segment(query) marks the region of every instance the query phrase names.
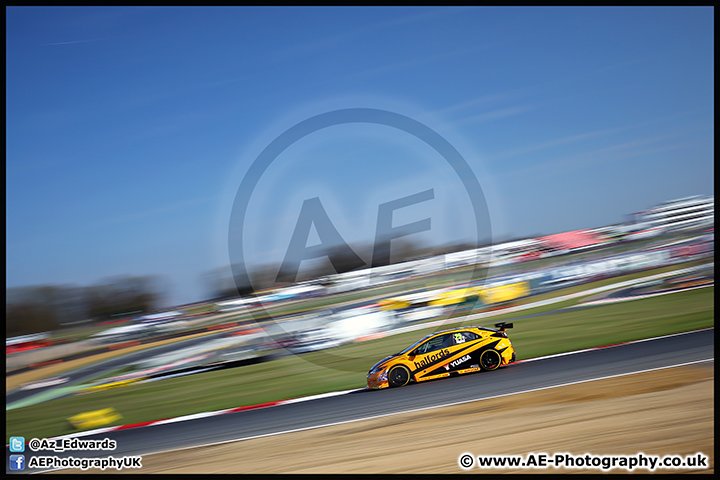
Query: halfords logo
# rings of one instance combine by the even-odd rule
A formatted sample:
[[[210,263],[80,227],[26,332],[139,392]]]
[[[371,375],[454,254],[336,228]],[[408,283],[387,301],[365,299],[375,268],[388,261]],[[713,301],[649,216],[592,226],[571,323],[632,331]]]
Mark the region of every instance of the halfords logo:
[[[427,357],[419,362],[414,362],[415,368],[420,369],[425,368],[437,360],[445,357],[449,355],[449,350],[446,349],[438,351],[438,352]]]

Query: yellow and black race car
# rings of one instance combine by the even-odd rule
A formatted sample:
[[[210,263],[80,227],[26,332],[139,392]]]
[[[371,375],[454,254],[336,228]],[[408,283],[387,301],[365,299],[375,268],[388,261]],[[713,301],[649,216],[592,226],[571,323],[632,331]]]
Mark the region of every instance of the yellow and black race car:
[[[412,381],[417,382],[479,371],[489,371],[515,361],[515,352],[505,330],[513,327],[513,323],[496,323],[495,328],[481,327],[469,327],[457,328],[428,335],[399,353],[386,357],[371,368],[367,377],[367,385],[369,389],[404,386]]]

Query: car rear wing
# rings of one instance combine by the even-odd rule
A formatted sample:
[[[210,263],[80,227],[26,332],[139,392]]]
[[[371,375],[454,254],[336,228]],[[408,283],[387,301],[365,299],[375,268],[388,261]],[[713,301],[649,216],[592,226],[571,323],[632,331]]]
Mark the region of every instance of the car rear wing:
[[[513,323],[509,323],[501,322],[502,323],[497,323],[494,325],[496,329],[497,329],[500,331],[506,331],[504,330],[513,328]]]

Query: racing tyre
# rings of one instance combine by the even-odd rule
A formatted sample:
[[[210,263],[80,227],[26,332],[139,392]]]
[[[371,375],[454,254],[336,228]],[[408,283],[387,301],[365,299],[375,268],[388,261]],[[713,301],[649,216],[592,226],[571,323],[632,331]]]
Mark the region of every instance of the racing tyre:
[[[490,348],[482,352],[479,358],[480,368],[485,371],[489,371],[497,369],[502,363],[502,358],[499,352],[494,349]]]
[[[405,366],[398,365],[391,368],[388,373],[388,382],[390,387],[400,387],[404,386],[408,384],[410,380],[410,372]]]

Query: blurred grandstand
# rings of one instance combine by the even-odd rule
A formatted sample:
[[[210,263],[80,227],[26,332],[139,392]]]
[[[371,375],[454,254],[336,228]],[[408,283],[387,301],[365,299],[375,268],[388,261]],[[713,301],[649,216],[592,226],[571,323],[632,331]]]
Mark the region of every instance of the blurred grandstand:
[[[667,201],[660,204],[646,211],[635,213],[635,224],[649,229],[658,228],[668,231],[673,231],[710,226],[714,225],[714,196],[706,197],[698,195]]]

